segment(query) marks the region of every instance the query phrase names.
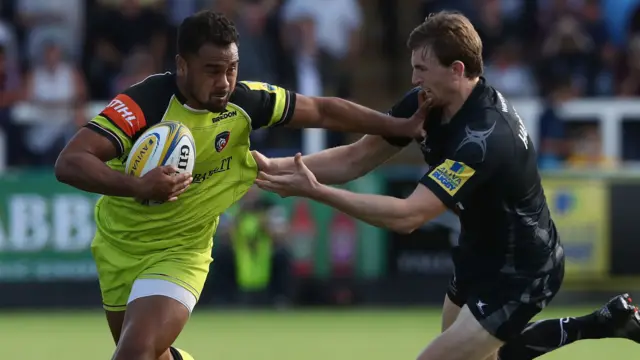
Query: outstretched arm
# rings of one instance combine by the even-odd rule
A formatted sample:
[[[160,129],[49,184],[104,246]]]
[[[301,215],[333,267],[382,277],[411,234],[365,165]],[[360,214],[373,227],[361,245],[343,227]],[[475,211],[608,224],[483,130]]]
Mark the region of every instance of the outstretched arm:
[[[323,128],[335,131],[361,133],[394,137],[403,137],[416,138],[424,135],[423,125],[429,106],[429,102],[425,101],[409,119],[394,117],[340,98],[332,97],[308,97],[296,93],[295,107],[294,112],[288,126],[299,128]]]
[[[375,226],[389,229],[399,233],[410,233],[442,213],[446,210],[446,206],[440,201],[436,195],[427,188],[420,184],[408,198],[402,199],[389,196],[356,193],[323,185],[320,186],[308,197],[333,207],[351,216]]]
[[[410,233],[428,221],[436,217],[446,210],[445,204],[429,189],[421,183],[408,198],[403,199],[387,196],[363,194],[359,194],[327,186],[319,183],[312,173],[305,165],[299,153],[295,158],[296,171],[287,175],[272,175],[261,172],[256,182],[262,189],[275,192],[284,197],[289,196],[302,196],[322,202],[350,215],[375,226],[387,228],[402,233]]]
[[[365,175],[398,153],[403,148],[392,145],[381,137],[377,136],[366,135],[354,143],[324,150],[310,155],[303,156],[303,161],[321,184],[343,184]],[[278,158],[270,159],[255,151],[252,153],[261,171],[271,174],[283,174],[295,172],[294,157]]]

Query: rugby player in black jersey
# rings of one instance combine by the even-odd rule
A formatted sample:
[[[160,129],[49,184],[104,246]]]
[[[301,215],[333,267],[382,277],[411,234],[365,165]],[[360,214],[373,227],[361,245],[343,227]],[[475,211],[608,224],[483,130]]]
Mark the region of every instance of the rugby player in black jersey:
[[[354,144],[330,149],[304,157],[270,159],[253,152],[262,170],[256,182],[261,188],[287,196],[304,196],[327,204],[368,223],[408,234],[448,209],[458,214],[463,230],[453,253],[455,272],[444,300],[442,332],[418,357],[422,360],[481,360],[488,359],[517,360],[532,359],[577,340],[613,337],[625,338],[640,342],[640,318],[628,295],[617,296],[599,310],[582,317],[547,320],[529,323],[554,297],[560,288],[564,274],[564,256],[558,233],[549,213],[536,163],[536,153],[521,119],[511,104],[482,78],[482,43],[471,23],[461,14],[442,12],[429,17],[410,34],[408,45],[412,51],[413,81],[416,87],[394,106],[390,113],[400,117],[413,114],[424,100],[433,104],[425,115],[426,138],[418,139],[429,169],[411,195],[405,199],[376,195],[358,194],[324,185],[344,183],[363,175],[384,162],[414,139],[366,136]]]

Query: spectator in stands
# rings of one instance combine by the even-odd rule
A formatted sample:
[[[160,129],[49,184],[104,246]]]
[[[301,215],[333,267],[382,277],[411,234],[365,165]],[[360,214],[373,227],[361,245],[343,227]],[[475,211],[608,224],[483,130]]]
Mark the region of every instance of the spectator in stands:
[[[593,42],[593,46],[587,56],[587,82],[585,95],[588,96],[612,95],[614,91],[613,82],[614,73],[610,71],[611,67],[615,62],[616,54],[616,50],[611,40],[608,27],[604,20],[600,4],[600,0],[585,0],[584,4],[581,10],[581,16],[585,30]]]
[[[640,95],[640,34],[635,34],[630,40],[627,46],[625,53],[621,58],[621,62],[618,67],[617,84],[617,95],[624,97],[635,97]]]
[[[149,52],[142,49],[140,49],[135,51],[125,59],[120,73],[114,80],[111,93],[113,97],[132,85],[142,81],[149,76],[158,72],[159,70],[153,57]]]
[[[25,143],[32,156],[34,165],[53,165],[60,151],[64,146],[71,135],[76,131],[76,127],[84,125],[87,120],[84,112],[87,96],[85,80],[78,68],[70,61],[60,42],[56,39],[49,39],[43,46],[32,70],[28,73],[26,81],[26,99],[35,110],[29,126],[25,130]]]
[[[120,0],[110,7],[99,9],[95,12],[91,32],[92,39],[89,43],[92,48],[89,54],[92,58],[88,72],[89,82],[93,85],[92,95],[99,98],[109,98],[111,90],[112,79],[120,72],[124,59],[135,50],[141,47],[147,48],[156,59],[165,59],[167,48],[167,36],[171,28],[165,16],[152,7],[145,7],[141,0]]]
[[[26,34],[26,53],[31,63],[37,58],[44,42],[52,36],[57,37],[68,53],[68,57],[75,62],[80,57],[84,33],[83,24],[86,0],[19,0],[17,4],[17,13],[20,23]]]
[[[214,0],[214,8],[222,9],[234,22],[242,38],[242,43],[239,49],[239,55],[242,60],[239,65],[238,80],[244,80],[261,81],[278,85],[278,73],[276,63],[277,57],[275,43],[277,39],[273,39],[274,34],[268,33],[267,28],[269,19],[277,4],[274,0]]]
[[[582,94],[586,93],[588,84],[594,81],[588,77],[594,75],[589,71],[590,61],[590,56],[596,49],[594,41],[586,31],[583,24],[580,19],[573,15],[566,15],[558,20],[552,27],[548,35],[542,45],[541,53],[543,58],[540,64],[540,77],[543,81],[552,80],[557,77],[564,76],[568,74],[571,78],[577,90]],[[543,83],[542,86],[546,87],[548,84]]]
[[[566,162],[570,167],[581,168],[608,168],[614,166],[615,162],[611,159],[603,155],[602,146],[602,139],[597,125],[585,125],[580,127],[576,135],[571,142],[571,154]]]
[[[11,66],[11,62],[5,47],[0,42],[0,137],[4,138],[1,141],[6,147],[0,150],[5,158],[0,161],[7,160],[5,165],[10,166],[22,165],[26,163],[26,159],[24,156],[24,146],[22,140],[20,127],[13,122],[12,115],[12,108],[21,98],[19,73]]]
[[[357,0],[327,0],[319,1],[297,0],[289,0],[285,3],[283,14],[284,21],[291,25],[292,31],[300,37],[296,40],[303,41],[303,47],[308,53],[300,56],[316,56],[319,66],[321,78],[321,83],[325,91],[329,91],[339,97],[348,98],[352,96],[351,84],[353,73],[359,57],[361,45],[362,10]],[[301,71],[298,77],[305,76]],[[305,60],[301,57],[300,62]]]
[[[544,99],[544,110],[540,117],[538,125],[539,145],[538,149],[539,153],[539,167],[542,169],[556,169],[561,167],[567,157],[569,150],[569,145],[567,138],[564,121],[559,114],[560,109],[566,102],[575,98],[576,92],[569,77],[559,77],[552,85]]]
[[[510,39],[501,44],[496,45],[491,58],[486,62],[485,71],[485,76],[504,94],[508,97],[528,97],[537,95],[537,91],[536,80],[533,73],[526,62],[521,59],[522,50],[518,39]]]
[[[363,21],[363,12],[357,0],[326,0],[320,1],[298,0],[289,0],[284,3],[282,15],[287,29],[286,34],[290,35],[286,40],[289,49],[295,49],[298,85],[297,90],[305,95],[314,96],[331,94],[343,98],[351,98],[353,94],[352,84],[356,66],[365,64],[359,62],[361,43],[361,29]],[[328,132],[327,146],[338,146],[344,144],[346,139],[345,134]]]
[[[482,40],[483,48],[483,55],[484,59],[492,59],[497,48],[505,43],[507,36],[517,36],[513,24],[508,23],[502,13],[501,2],[500,0],[475,1],[479,15],[477,20],[475,26]]]
[[[292,286],[291,259],[286,241],[288,229],[288,222],[281,208],[262,197],[265,194],[256,188],[252,188],[233,211],[228,215],[232,217],[227,234],[224,238],[217,237],[214,252],[215,257],[213,276],[216,289],[213,296],[224,297],[228,301],[235,302],[238,298],[242,301],[252,303],[261,303],[265,301],[279,306],[289,304],[292,294]]]

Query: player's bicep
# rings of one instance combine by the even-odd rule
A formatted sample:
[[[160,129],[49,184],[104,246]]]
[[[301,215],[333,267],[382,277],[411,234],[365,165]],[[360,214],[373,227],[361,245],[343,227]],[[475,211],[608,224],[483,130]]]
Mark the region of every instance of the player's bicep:
[[[401,215],[399,213],[398,221],[402,223],[397,227],[400,229],[405,229],[407,233],[411,232],[424,225],[424,224],[437,217],[447,210],[446,204],[430,189],[422,184],[418,185],[410,196],[403,201],[405,205]]]
[[[80,129],[67,144],[60,154],[60,158],[64,158],[66,156],[76,154],[90,154],[98,158],[104,162],[107,162],[120,156],[120,151],[117,144],[105,134],[95,131],[93,127],[88,126]]]
[[[432,167],[421,180],[421,183],[430,189],[449,207],[453,209],[464,201],[467,197],[481,189],[487,182],[491,180],[502,162],[502,154],[508,152],[507,148],[499,150],[491,146],[482,147],[472,144],[463,146],[459,147],[449,155],[449,157],[436,166]]]
[[[125,134],[127,137],[132,138],[147,126],[147,120],[142,109],[134,99],[127,94],[123,93],[116,96],[103,110],[100,114],[101,117],[107,120],[116,128]]]
[[[309,97],[299,94],[293,94],[296,98],[296,107],[292,115],[291,121],[289,122],[288,126],[298,128],[315,128],[320,127],[323,119],[321,109],[322,103],[321,105],[322,98]]]
[[[132,139],[120,129],[121,128],[112,121],[100,115],[89,121],[85,126],[85,128],[107,139],[114,147],[117,153],[116,157],[122,156],[128,153],[132,145]]]

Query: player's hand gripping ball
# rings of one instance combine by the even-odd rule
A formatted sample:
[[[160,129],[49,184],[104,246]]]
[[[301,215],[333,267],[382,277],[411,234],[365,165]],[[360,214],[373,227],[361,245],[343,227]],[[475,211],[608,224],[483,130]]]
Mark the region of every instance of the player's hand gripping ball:
[[[125,172],[132,176],[140,177],[146,180],[141,188],[139,201],[146,205],[152,206],[161,204],[168,200],[175,200],[178,194],[186,190],[185,182],[190,181],[195,162],[196,149],[193,137],[189,129],[181,123],[173,121],[166,121],[153,126],[146,130],[133,145],[125,165]]]

